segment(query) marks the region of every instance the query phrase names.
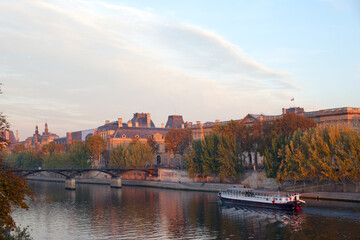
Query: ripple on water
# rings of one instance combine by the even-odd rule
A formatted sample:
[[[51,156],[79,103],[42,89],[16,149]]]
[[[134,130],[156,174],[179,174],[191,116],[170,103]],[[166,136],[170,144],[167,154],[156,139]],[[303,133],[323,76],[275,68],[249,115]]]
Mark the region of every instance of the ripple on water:
[[[289,239],[311,239],[316,237],[315,233],[322,237],[354,239],[360,235],[360,229],[358,205],[347,204],[328,206],[309,201],[303,212],[298,213],[277,211],[264,209],[224,207],[216,205],[217,199],[216,194],[210,193],[185,192],[131,187],[127,187],[114,191],[107,186],[85,185],[79,185],[76,191],[64,191],[62,183],[35,183],[35,191],[38,196],[35,202],[30,203],[29,212],[21,209],[14,212],[14,219],[23,226],[29,225],[34,239],[64,239],[68,240],[87,239],[183,239]]]

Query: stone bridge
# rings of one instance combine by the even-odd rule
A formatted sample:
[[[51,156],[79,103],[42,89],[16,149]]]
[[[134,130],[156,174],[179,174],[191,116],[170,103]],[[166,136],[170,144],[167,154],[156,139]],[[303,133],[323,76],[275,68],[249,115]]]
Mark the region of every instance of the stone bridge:
[[[126,172],[135,171],[141,171],[145,172],[150,176],[158,176],[158,168],[122,168],[124,169],[118,168],[97,168],[75,169],[70,168],[58,169],[48,169],[39,168],[35,169],[15,169],[9,170],[15,173],[21,177],[26,177],[33,174],[41,172],[49,172],[56,173],[65,177],[66,178],[65,183],[65,188],[71,190],[76,190],[76,182],[75,177],[80,175],[85,172],[96,171],[108,174],[111,176],[110,186],[114,188],[121,188],[122,185],[120,175]]]

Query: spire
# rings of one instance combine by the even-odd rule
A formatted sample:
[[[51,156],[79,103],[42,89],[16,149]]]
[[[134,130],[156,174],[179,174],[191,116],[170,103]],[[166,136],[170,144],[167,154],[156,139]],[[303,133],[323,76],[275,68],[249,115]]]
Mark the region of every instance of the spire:
[[[49,124],[45,123],[45,134],[48,134],[48,125]]]
[[[36,124],[35,130],[35,134],[39,134],[38,127]]]

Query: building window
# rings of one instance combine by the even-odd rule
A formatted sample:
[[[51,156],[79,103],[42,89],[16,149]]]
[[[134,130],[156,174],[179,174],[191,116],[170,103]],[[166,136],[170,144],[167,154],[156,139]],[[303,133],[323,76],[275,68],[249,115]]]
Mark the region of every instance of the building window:
[[[134,135],[136,136],[134,137],[138,139],[139,137],[139,135]]]
[[[122,138],[126,138],[126,135],[124,134],[123,133]]]

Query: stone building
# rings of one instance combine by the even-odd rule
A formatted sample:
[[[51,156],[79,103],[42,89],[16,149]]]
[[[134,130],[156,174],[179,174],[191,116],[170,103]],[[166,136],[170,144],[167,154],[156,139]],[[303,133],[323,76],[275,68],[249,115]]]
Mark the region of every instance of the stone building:
[[[117,146],[122,145],[122,144],[127,145],[135,139],[143,143],[147,143],[147,139],[151,138],[159,145],[159,149],[158,153],[154,157],[153,164],[157,165],[161,165],[165,164],[168,165],[175,166],[179,165],[178,161],[170,156],[170,154],[165,152],[165,136],[171,127],[180,128],[183,123],[182,116],[174,115],[169,116],[168,121],[166,125],[167,127],[163,124],[161,124],[161,128],[157,128],[151,119],[150,113],[134,113],[133,118],[127,122],[123,122],[123,118],[118,118],[118,120],[110,122],[109,120],[106,120],[104,125],[100,126],[96,129],[96,133],[106,140],[107,148],[109,151]]]
[[[66,137],[55,140],[57,143],[61,143],[66,142],[69,144],[71,144],[76,141],[77,141],[81,142],[86,140],[87,137],[94,135],[94,134],[96,131],[96,129],[86,129],[88,130],[83,130],[72,132],[67,132]]]
[[[47,123],[45,123],[45,129],[43,133],[41,134],[39,133],[38,126],[35,127],[35,132],[32,137],[28,137],[24,142],[25,148],[28,149],[35,149],[33,150],[38,151],[40,150],[42,146],[46,145],[51,142],[58,138],[59,138],[59,136],[53,133],[49,132]]]
[[[4,146],[9,150],[11,149],[11,147],[19,142],[18,133],[17,131],[17,137],[15,138],[14,132],[10,130],[6,130],[4,131],[0,131],[1,139],[8,142],[8,146],[5,142],[0,143]]]

